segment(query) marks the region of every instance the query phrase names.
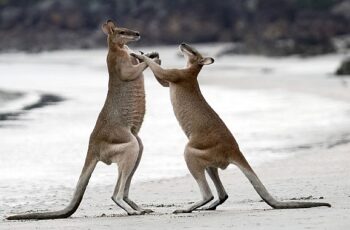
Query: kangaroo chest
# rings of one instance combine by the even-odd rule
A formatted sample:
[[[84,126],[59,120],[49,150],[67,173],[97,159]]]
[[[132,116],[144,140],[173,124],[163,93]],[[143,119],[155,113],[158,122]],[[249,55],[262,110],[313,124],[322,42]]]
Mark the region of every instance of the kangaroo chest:
[[[142,75],[137,80],[126,82],[110,90],[108,97],[109,97],[108,106],[112,109],[108,117],[114,123],[121,123],[129,127],[133,133],[138,133],[141,127],[144,118],[145,112],[145,99],[144,80]]]
[[[180,125],[188,138],[191,133],[197,128],[198,124],[198,119],[201,119],[199,112],[200,107],[197,102],[200,97],[190,89],[187,89],[180,86],[174,85],[170,85],[170,92],[171,102],[173,107],[174,113]]]

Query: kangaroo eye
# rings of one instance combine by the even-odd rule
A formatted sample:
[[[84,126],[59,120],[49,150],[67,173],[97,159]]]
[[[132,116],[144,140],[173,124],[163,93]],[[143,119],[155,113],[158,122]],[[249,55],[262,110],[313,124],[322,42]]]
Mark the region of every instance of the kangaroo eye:
[[[120,34],[124,35],[126,33],[123,31],[121,31]]]

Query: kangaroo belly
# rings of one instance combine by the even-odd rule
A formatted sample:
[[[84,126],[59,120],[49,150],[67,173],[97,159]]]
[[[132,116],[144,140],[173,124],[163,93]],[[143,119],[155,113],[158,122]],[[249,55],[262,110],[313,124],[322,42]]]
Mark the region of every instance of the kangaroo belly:
[[[101,116],[100,120],[105,120],[106,126],[110,127],[117,126],[126,127],[131,130],[132,133],[137,134],[142,124],[145,112],[145,94],[144,87],[143,76],[141,76],[136,80],[127,82],[123,82],[115,86],[110,87],[104,107],[100,115]]]
[[[145,112],[145,93],[144,88],[143,77],[139,77],[141,78],[137,80],[132,82],[127,82],[133,84],[126,84],[122,90],[123,94],[120,97],[124,99],[120,102],[120,108],[119,108],[121,115],[126,123],[131,129],[132,133],[138,133],[143,121]]]
[[[171,85],[170,88],[171,101],[173,106],[174,113],[181,127],[188,137],[192,135],[196,135],[205,136],[209,135],[210,133],[214,133],[221,128],[222,124],[221,120],[218,116],[205,100],[198,88],[187,88],[183,86]]]

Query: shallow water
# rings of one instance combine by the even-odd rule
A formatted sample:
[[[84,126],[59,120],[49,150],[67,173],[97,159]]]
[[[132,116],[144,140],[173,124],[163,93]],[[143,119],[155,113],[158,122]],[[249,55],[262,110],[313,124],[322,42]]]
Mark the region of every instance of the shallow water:
[[[45,192],[58,193],[57,188],[68,188],[69,192],[75,185],[85,158],[89,136],[105,98],[107,86],[107,73],[105,63],[106,50],[95,50],[91,51],[64,51],[36,54],[0,54],[0,88],[24,93],[23,98],[1,105],[0,112],[16,111],[39,100],[41,94],[46,93],[58,95],[65,99],[57,104],[27,111],[15,120],[0,121],[0,200],[5,210],[15,206],[27,205],[28,201],[23,201],[22,194],[37,194],[36,201],[40,201],[40,194]],[[249,161],[254,165],[267,161],[289,156],[305,148],[324,148],[350,141],[350,104],[345,102],[303,93],[286,91],[282,89],[270,89],[248,90],[204,84],[201,88],[208,101],[223,119],[233,133]],[[185,136],[178,125],[172,111],[167,88],[161,87],[153,78],[149,69],[145,73],[147,108],[146,117],[140,134],[145,146],[143,158],[133,180],[140,181],[182,176],[188,173],[183,157],[183,149],[186,142]],[[225,57],[217,60],[216,64],[203,70],[203,75],[219,74],[229,77],[236,75],[242,76],[260,75],[270,71],[284,72],[298,76],[301,62],[298,58],[280,60],[276,65],[277,60],[250,56],[241,58],[237,65],[236,57]],[[117,170],[115,165],[107,166],[100,163],[97,168],[91,181],[91,186],[115,184]],[[184,66],[184,61],[176,55],[176,47],[158,47],[165,66]],[[309,66],[309,75],[317,79],[326,77],[334,64],[327,62],[315,71],[311,63],[304,63],[306,70]],[[204,48],[208,54],[216,53],[220,46]],[[146,52],[152,50],[145,47]],[[50,201],[42,201],[46,205]]]

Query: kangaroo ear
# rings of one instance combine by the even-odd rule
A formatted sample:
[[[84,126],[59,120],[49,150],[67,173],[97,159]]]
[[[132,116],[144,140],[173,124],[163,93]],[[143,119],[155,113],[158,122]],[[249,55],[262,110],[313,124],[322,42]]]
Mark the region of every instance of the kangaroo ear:
[[[101,27],[103,32],[107,35],[110,34],[111,31],[110,30],[107,24],[105,22]]]
[[[113,33],[113,28],[117,27],[116,26],[115,24],[112,20],[108,20],[107,22],[102,25],[102,31],[107,35],[108,35]]]
[[[109,19],[110,20],[107,20],[106,24],[112,28],[118,27],[116,25],[116,23]]]
[[[213,63],[214,61],[214,59],[210,57],[205,57],[207,58],[202,58],[202,60],[200,60],[199,64],[204,65],[209,65]]]

